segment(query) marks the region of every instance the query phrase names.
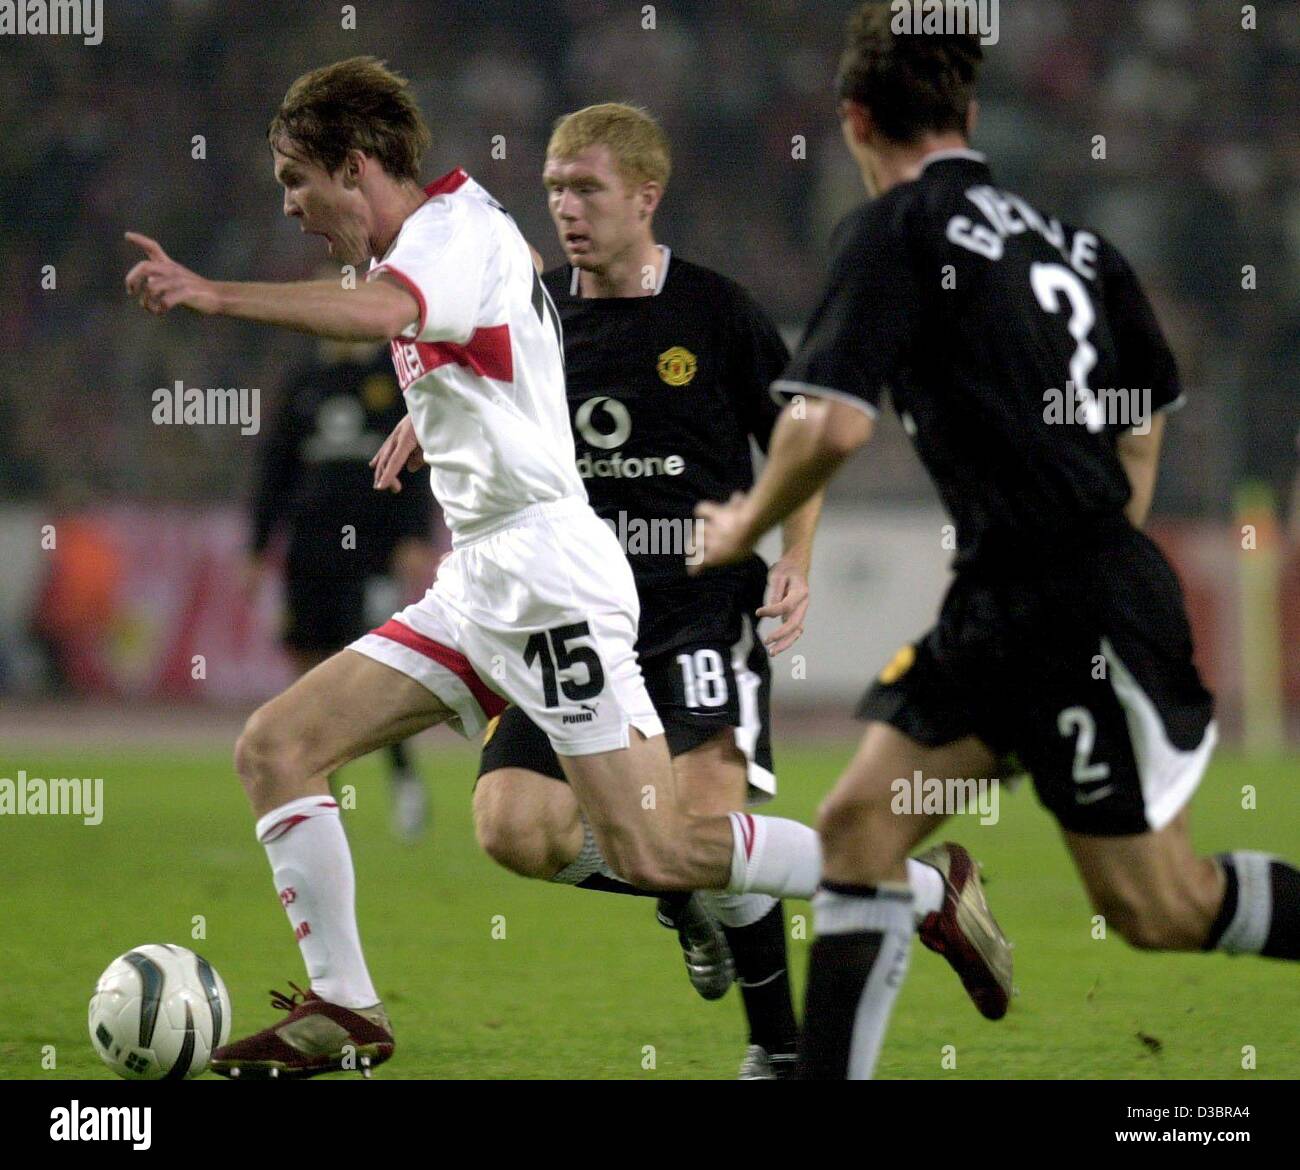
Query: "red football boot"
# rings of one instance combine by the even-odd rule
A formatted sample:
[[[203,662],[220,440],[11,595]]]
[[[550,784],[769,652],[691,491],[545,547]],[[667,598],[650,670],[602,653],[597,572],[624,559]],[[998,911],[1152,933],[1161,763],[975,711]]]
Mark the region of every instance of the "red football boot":
[[[959,976],[968,994],[981,1014],[992,1021],[1002,1018],[1007,1012],[1012,991],[1012,964],[1011,946],[996,922],[985,900],[978,866],[963,847],[954,843],[944,843],[919,856],[917,860],[936,867],[944,877],[945,899],[942,909],[926,916],[919,928],[920,939],[926,947],[944,956]]]
[[[393,1032],[382,1004],[362,1009],[352,1009],[324,1001],[312,991],[304,991],[292,982],[293,995],[272,991],[272,1005],[289,1013],[284,1022],[213,1051],[211,1069],[224,1077],[244,1079],[299,1079],[336,1071],[358,1071],[368,1077],[372,1068],[388,1060],[394,1049]]]

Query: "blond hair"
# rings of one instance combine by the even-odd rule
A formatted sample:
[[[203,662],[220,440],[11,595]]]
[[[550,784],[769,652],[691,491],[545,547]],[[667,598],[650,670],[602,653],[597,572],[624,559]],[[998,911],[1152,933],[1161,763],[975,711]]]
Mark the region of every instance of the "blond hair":
[[[593,146],[607,146],[621,177],[632,186],[651,180],[666,189],[672,168],[668,139],[656,120],[644,109],[621,103],[603,103],[587,107],[557,119],[547,149],[547,158],[569,159]]]

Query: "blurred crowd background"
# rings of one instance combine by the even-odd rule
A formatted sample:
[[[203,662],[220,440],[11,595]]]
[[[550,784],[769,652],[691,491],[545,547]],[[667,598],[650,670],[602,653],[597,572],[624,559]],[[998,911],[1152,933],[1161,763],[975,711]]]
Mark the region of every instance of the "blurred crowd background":
[[[359,52],[376,52],[411,78],[436,134],[427,178],[463,164],[504,202],[551,264],[561,259],[538,184],[546,139],[555,115],[601,99],[637,100],[659,115],[674,141],[676,171],[658,228],[678,253],[735,276],[795,335],[817,298],[831,226],[862,194],[838,135],[831,84],[849,4],[838,0],[671,0],[653,5],[655,29],[644,30],[645,6],[626,0],[372,0],[356,4],[356,31],[342,29],[341,4],[234,0],[106,0],[104,43],[90,48],[71,37],[6,37],[1,45],[0,264],[6,291],[0,331],[0,496],[77,503],[111,499],[241,500],[250,490],[252,444],[233,428],[152,426],[150,393],[161,385],[260,387],[267,410],[308,344],[271,330],[176,315],[161,324],[126,301],[120,281],[133,256],[120,237],[130,227],[155,235],[174,256],[208,276],[279,280],[311,276],[322,246],[282,218],[264,139],[265,125],[291,79],[310,67]],[[1294,474],[1300,393],[1300,5],[1262,2],[1256,31],[1243,30],[1240,6],[1223,0],[1015,0],[1001,4],[1001,40],[987,55],[977,146],[991,154],[999,179],[1064,218],[1101,229],[1127,253],[1149,288],[1182,363],[1191,401],[1172,433],[1159,507],[1173,515],[1228,516],[1233,485],[1252,475],[1285,492]],[[837,497],[921,498],[930,491],[900,435],[892,430],[837,488]],[[1242,289],[1244,265],[1256,267],[1256,289]],[[792,158],[794,135],[806,136],[806,158]],[[42,289],[44,266],[53,265],[58,287]],[[493,136],[503,135],[506,158],[492,157]],[[193,136],[203,135],[206,158],[193,158]],[[1093,158],[1096,135],[1105,136],[1105,159]]]
[[[264,129],[291,81],[311,67],[361,53],[375,53],[410,78],[435,135],[426,180],[463,165],[504,203],[550,264],[562,261],[539,183],[546,141],[556,116],[599,100],[637,101],[661,118],[675,149],[675,173],[657,225],[661,242],[746,284],[794,342],[818,297],[832,227],[864,194],[840,135],[832,86],[851,0],[363,0],[105,0],[102,44],[52,36],[0,37],[0,266],[5,292],[0,321],[0,693],[49,691],[251,702],[286,681],[275,590],[250,591],[244,581],[259,453],[288,386],[316,354],[305,337],[178,312],[159,322],[126,299],[121,280],[136,256],[121,236],[129,228],[154,236],[181,262],[217,279],[294,280],[318,275],[324,247],[283,217]],[[1264,483],[1284,508],[1296,480],[1300,361],[1300,4],[1263,0],[1250,23],[1236,0],[1003,0],[980,88],[982,114],[976,138],[1000,181],[1065,220],[1102,231],[1127,254],[1146,285],[1181,362],[1189,403],[1170,428],[1156,508],[1156,533],[1177,565],[1189,602],[1202,668],[1229,716],[1239,710],[1277,739],[1279,692],[1300,735],[1300,575],[1300,544],[1242,557],[1241,485]],[[934,549],[935,498],[898,424],[884,414],[877,439],[837,479],[819,542],[818,619],[805,646],[819,667],[800,692],[846,699],[860,687],[863,668],[929,623],[948,554]],[[154,426],[152,392],[181,380],[186,387],[259,388],[263,433],[246,437],[237,426]],[[1268,508],[1249,513],[1268,530]]]

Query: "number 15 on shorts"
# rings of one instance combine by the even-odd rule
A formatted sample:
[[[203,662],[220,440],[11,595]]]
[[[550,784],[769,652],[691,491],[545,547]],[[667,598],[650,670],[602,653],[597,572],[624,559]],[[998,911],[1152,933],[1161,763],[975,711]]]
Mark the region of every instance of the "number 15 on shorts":
[[[582,622],[533,634],[525,645],[524,664],[531,669],[535,663],[540,663],[543,684],[544,704],[547,709],[558,707],[560,691],[570,702],[578,702],[595,697],[604,689],[605,679],[601,662],[595,649],[588,645],[572,645],[582,639],[592,637],[588,623]],[[585,668],[585,682],[573,677],[560,680],[558,675],[575,667]]]

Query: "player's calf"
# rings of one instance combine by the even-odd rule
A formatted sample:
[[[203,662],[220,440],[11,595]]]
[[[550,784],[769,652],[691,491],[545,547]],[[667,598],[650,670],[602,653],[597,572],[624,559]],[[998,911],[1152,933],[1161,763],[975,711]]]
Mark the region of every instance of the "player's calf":
[[[1222,876],[1210,859],[1197,859],[1185,873],[1170,877],[1160,885],[1142,889],[1130,884],[1098,891],[1093,896],[1094,910],[1135,949],[1158,951],[1192,951],[1201,949],[1213,922],[1222,896]]]
[[[562,765],[603,856],[617,875],[640,888],[664,892],[723,889],[733,892],[808,897],[815,890],[821,867],[820,845],[813,829],[789,820],[738,813],[708,816],[687,816],[678,803],[671,764],[662,735],[647,739],[635,731],[627,749],[581,756],[561,756]]]

